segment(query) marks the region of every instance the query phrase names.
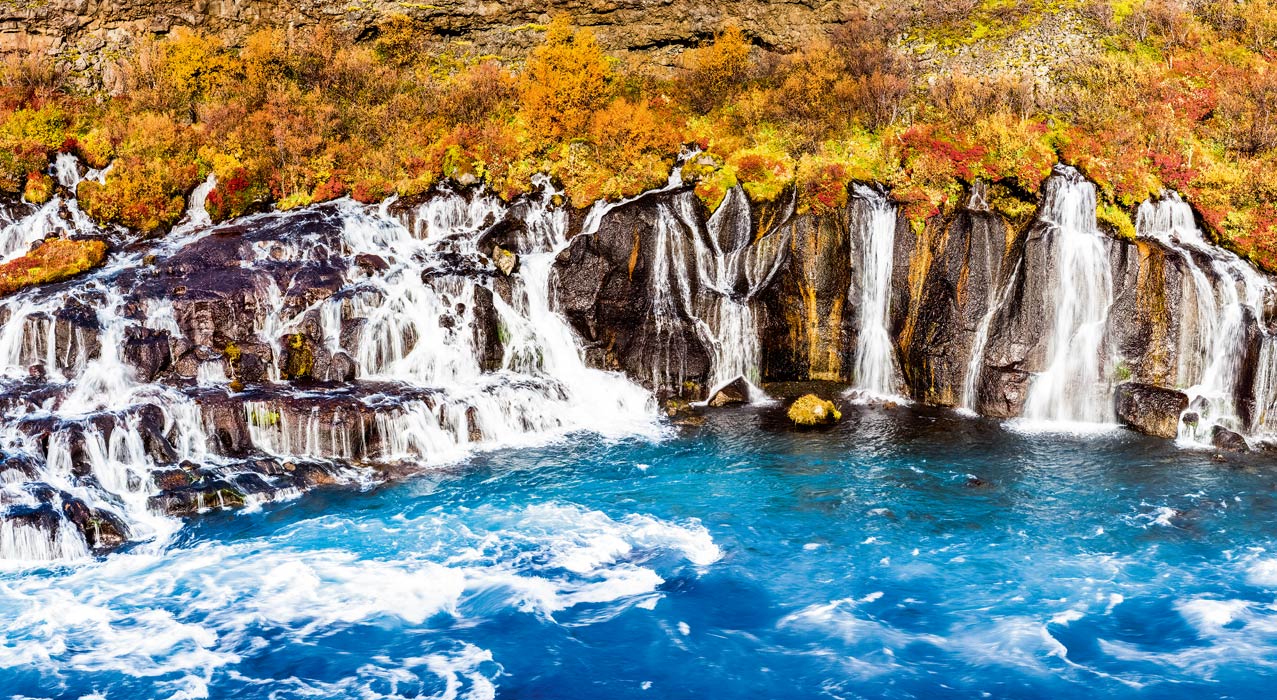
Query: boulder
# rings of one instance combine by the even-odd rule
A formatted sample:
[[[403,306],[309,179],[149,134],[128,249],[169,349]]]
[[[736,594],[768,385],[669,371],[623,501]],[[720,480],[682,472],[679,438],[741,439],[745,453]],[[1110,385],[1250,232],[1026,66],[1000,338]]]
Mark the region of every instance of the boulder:
[[[1249,446],[1244,437],[1238,433],[1218,425],[1213,427],[1211,442],[1214,447],[1221,450],[1236,452],[1245,452],[1249,451]]]
[[[739,377],[717,390],[708,402],[709,406],[717,408],[735,404],[749,403],[749,384],[743,377]]]
[[[832,402],[821,398],[813,394],[807,394],[794,401],[790,406],[787,413],[788,418],[797,425],[805,427],[826,424],[831,424],[841,419],[841,413]]]
[[[135,370],[137,381],[150,383],[171,366],[172,360],[169,331],[155,330],[139,326],[126,327],[122,353],[123,360]]]
[[[492,254],[493,263],[501,274],[508,277],[517,269],[519,260],[517,254],[498,246],[494,246]]]
[[[1180,417],[1189,404],[1189,399],[1183,392],[1142,383],[1128,382],[1118,385],[1115,395],[1115,404],[1116,414],[1120,423],[1142,433],[1171,440],[1177,436]]]

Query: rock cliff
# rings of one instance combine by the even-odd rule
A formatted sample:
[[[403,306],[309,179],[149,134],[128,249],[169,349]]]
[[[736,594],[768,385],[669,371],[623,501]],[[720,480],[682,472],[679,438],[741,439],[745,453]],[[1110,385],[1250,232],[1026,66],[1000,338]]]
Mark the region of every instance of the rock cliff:
[[[741,27],[756,45],[784,50],[835,25],[843,13],[840,2],[742,0],[702,3],[685,0],[564,0],[553,2],[457,0],[423,3],[359,0],[353,3],[316,0],[198,0],[194,2],[138,2],[134,0],[0,0],[0,55],[48,54],[62,59],[71,69],[90,77],[102,74],[109,88],[115,62],[129,44],[141,36],[166,34],[178,27],[194,28],[235,43],[262,27],[284,29],[291,33],[310,31],[325,24],[356,37],[374,39],[379,21],[390,15],[406,15],[441,47],[452,44],[481,53],[514,54],[523,52],[541,41],[541,28],[555,13],[569,13],[578,26],[592,28],[606,49],[644,61],[669,66],[682,48],[697,45],[729,21]]]

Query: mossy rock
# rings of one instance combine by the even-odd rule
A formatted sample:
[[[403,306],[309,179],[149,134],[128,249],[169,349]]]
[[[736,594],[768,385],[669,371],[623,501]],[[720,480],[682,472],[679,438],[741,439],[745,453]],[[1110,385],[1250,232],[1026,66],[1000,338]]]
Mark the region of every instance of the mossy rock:
[[[813,394],[807,394],[794,401],[789,408],[786,416],[798,426],[810,426],[831,424],[841,419],[841,413],[832,402],[821,398]]]
[[[47,203],[52,197],[54,193],[54,181],[49,175],[38,173],[33,173],[28,176],[23,192],[23,198],[28,202],[39,205]]]
[[[314,353],[308,340],[303,334],[293,334],[289,336],[282,369],[283,378],[287,380],[308,380],[312,378],[314,363]]]

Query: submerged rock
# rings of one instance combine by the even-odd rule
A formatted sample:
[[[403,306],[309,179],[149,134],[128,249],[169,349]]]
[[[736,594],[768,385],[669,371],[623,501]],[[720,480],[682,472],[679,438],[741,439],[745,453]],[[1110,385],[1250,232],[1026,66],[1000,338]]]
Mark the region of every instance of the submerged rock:
[[[1172,439],[1177,436],[1181,415],[1188,406],[1189,402],[1188,397],[1180,391],[1134,382],[1127,382],[1118,386],[1115,395],[1115,409],[1119,422],[1139,432],[1158,437]]]
[[[794,423],[799,426],[810,426],[833,423],[841,419],[841,413],[832,402],[821,398],[813,394],[807,394],[794,401],[788,409],[787,416]]]

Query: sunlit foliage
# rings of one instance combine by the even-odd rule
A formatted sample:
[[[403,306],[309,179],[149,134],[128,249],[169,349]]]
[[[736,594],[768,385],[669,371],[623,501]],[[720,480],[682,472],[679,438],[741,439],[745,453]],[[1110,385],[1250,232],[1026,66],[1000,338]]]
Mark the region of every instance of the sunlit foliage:
[[[0,192],[37,201],[53,192],[46,170],[58,152],[72,152],[95,169],[111,165],[104,182],[80,185],[81,206],[96,220],[158,235],[180,218],[187,194],[210,173],[218,180],[206,206],[216,221],[275,206],[290,208],[347,196],[367,202],[426,194],[442,179],[488,187],[507,199],[526,193],[537,173],[549,174],[575,207],[626,197],[663,183],[681,147],[701,149],[683,168],[683,177],[711,210],[738,184],[757,202],[793,198],[802,213],[842,208],[852,182],[878,181],[888,187],[915,228],[963,203],[965,188],[977,179],[991,184],[994,209],[1016,220],[1026,215],[1055,162],[1074,164],[1100,186],[1102,225],[1129,236],[1134,206],[1169,187],[1182,193],[1221,242],[1277,270],[1277,6],[1266,0],[961,0],[912,3],[852,2],[842,26],[784,55],[769,50],[743,29],[726,24],[665,73],[627,66],[606,53],[591,33],[558,16],[544,30],[543,42],[521,59],[431,52],[429,37],[408,17],[389,17],[365,43],[324,28],[296,35],[267,29],[234,46],[185,30],[137,45],[121,70],[127,89],[119,96],[77,95],[60,70],[28,59],[0,69]],[[917,58],[918,45],[945,51],[979,50],[979,42],[997,42],[1045,15],[1068,11],[1086,20],[1096,49],[1089,58],[1058,64],[1049,79],[1013,66],[975,76],[952,71],[927,75]]]

